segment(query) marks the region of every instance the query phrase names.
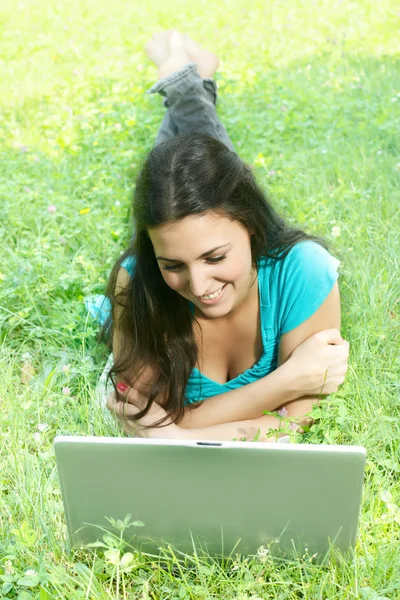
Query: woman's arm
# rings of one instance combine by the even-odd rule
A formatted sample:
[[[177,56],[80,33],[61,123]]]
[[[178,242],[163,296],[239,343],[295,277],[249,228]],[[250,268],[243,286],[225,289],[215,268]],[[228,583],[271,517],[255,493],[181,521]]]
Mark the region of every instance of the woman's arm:
[[[336,281],[331,292],[325,301],[312,317],[298,327],[282,336],[280,340],[278,355],[278,366],[285,364],[289,359],[293,352],[303,341],[305,336],[314,333],[315,327],[330,328],[335,328],[340,332],[341,320],[340,296],[338,283]],[[289,417],[297,417],[311,412],[313,404],[317,403],[319,397],[323,397],[329,394],[321,394],[317,397],[300,397],[295,400],[284,404]],[[344,366],[343,377],[347,371],[347,360]]]
[[[152,427],[152,424],[166,416],[165,410],[157,404],[153,404],[148,414],[137,422],[131,419],[140,409],[128,400],[132,393],[132,387],[121,394],[125,396],[126,402],[117,401],[114,394],[109,395],[107,405],[119,422],[123,431],[130,436],[158,439],[175,439],[220,441],[241,440],[266,442],[273,441],[277,438],[271,435],[271,430],[278,430],[280,426],[280,419],[271,415],[265,415],[256,419],[219,424],[201,428],[185,429],[170,421],[164,427]],[[311,410],[313,401],[303,399],[298,406],[297,414],[291,415],[299,427],[309,424],[309,419],[302,416]],[[277,431],[277,436],[286,435]]]
[[[130,388],[124,392],[120,392],[120,395],[125,396],[126,402],[117,401],[113,392],[108,398],[107,405],[119,422],[123,431],[130,436],[159,439],[209,440],[209,441],[241,439],[252,441],[257,438],[261,441],[267,441],[266,436],[271,430],[279,428],[279,419],[272,416],[263,416],[258,419],[220,424],[201,428],[185,429],[168,420],[165,426],[152,428],[152,424],[166,416],[165,409],[154,403],[148,413],[137,422],[131,418],[139,411],[139,407],[132,403],[132,395],[134,394],[136,402],[137,396],[134,389]]]
[[[289,363],[281,366],[271,373],[259,380],[216,396],[210,397],[200,403],[196,408],[186,407],[183,419],[179,422],[179,426],[186,429],[201,428],[224,423],[241,421],[261,417],[265,411],[272,411],[288,401],[294,400],[302,394],[296,392],[293,372]]]
[[[340,325],[340,297],[337,281],[332,290],[322,305],[309,319],[293,330],[283,335],[280,339],[278,354],[278,369],[258,381],[218,396],[208,398],[196,409],[186,409],[184,419],[178,424],[184,428],[199,428],[234,421],[234,422],[258,418],[266,411],[271,412],[287,404],[288,416],[299,417],[299,408],[311,407],[317,398],[335,391],[343,381],[347,370],[348,344],[342,340],[339,333]],[[311,383],[307,370],[313,362],[321,368],[325,360],[325,366],[328,370],[325,386]],[[301,347],[301,356],[292,356],[296,349]],[[319,373],[324,373],[323,368]],[[311,389],[315,384],[315,390]],[[307,404],[303,401],[307,398]]]
[[[244,421],[261,417],[266,411],[271,412],[288,403],[305,396],[319,396],[322,391],[326,394],[336,390],[343,381],[347,364],[348,344],[341,339],[338,330],[326,330],[312,336],[296,349],[297,356],[288,360],[266,377],[240,388],[206,399],[196,409],[186,408],[184,416],[178,425],[184,429],[200,429],[221,424]],[[130,390],[127,401],[137,407],[143,408],[147,402],[145,386],[141,386],[141,381],[136,381]],[[164,402],[155,399],[161,406]]]

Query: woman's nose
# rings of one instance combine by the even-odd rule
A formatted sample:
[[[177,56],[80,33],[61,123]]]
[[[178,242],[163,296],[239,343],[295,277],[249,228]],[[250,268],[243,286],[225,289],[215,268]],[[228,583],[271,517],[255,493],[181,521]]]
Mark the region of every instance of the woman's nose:
[[[189,282],[191,293],[195,296],[199,297],[203,295],[207,292],[208,287],[206,274],[200,269],[193,269],[189,271]]]

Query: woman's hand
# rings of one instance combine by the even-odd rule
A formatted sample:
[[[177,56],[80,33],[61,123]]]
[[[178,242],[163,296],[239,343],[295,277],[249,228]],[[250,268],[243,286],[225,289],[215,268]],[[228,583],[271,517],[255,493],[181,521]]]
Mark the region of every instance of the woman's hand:
[[[126,418],[126,417],[130,417],[138,413],[139,409],[135,406],[131,405],[126,402],[122,402],[116,398],[115,392],[112,392],[107,399],[107,407],[115,418],[126,435],[137,437],[145,437],[144,435],[140,435],[140,427],[137,422]]]
[[[296,391],[305,396],[326,395],[335,392],[344,381],[346,373],[348,369],[349,343],[341,338],[339,331],[335,329],[328,329],[317,333],[308,338],[293,351],[287,363],[291,370]]]
[[[145,438],[172,439],[181,438],[182,431],[175,423],[169,422],[167,425],[159,427],[152,427],[153,424],[165,417],[167,413],[162,407],[155,403],[153,403],[148,413],[138,421],[129,419],[131,417],[139,413],[147,403],[148,398],[133,388],[118,383],[119,395],[123,400],[117,400],[115,392],[111,393],[107,400],[107,407],[115,417],[126,435]]]

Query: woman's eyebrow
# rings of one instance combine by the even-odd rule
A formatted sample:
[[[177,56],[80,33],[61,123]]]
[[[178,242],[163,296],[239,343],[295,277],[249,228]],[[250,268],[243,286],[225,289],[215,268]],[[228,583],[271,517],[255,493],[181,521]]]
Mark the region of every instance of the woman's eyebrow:
[[[210,255],[214,252],[223,248],[230,245],[230,243],[226,243],[226,244],[221,245],[214,248],[202,254],[198,259],[205,258]],[[175,262],[179,263],[181,261],[174,259],[172,259],[160,256],[155,257],[157,260],[161,260],[169,262]]]

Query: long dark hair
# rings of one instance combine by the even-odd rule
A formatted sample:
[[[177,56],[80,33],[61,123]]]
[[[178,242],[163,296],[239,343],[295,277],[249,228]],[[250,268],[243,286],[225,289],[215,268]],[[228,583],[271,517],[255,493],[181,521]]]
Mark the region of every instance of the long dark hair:
[[[156,396],[162,392],[165,398],[164,407],[169,417],[177,424],[183,418],[185,390],[190,374],[197,362],[198,350],[193,331],[194,321],[188,301],[166,284],[161,274],[148,233],[149,228],[178,221],[190,215],[199,215],[210,211],[228,216],[244,225],[251,234],[251,248],[253,263],[263,256],[282,260],[296,243],[303,240],[313,240],[328,249],[328,244],[320,239],[288,226],[275,211],[258,185],[250,167],[219,141],[205,135],[191,133],[179,135],[153,148],[148,155],[137,177],[133,200],[134,238],[130,246],[117,262],[112,270],[106,293],[112,304],[111,318],[104,328],[112,335],[117,311],[119,330],[123,331],[123,344],[108,375],[115,385],[115,376],[122,380],[125,372],[133,367],[137,378],[147,366],[155,367],[157,375],[149,391],[147,405],[133,419],[138,420],[148,412]],[[135,257],[134,273],[125,291],[115,295],[116,282],[121,263],[128,257]],[[166,420],[160,420],[157,424],[162,425]]]

